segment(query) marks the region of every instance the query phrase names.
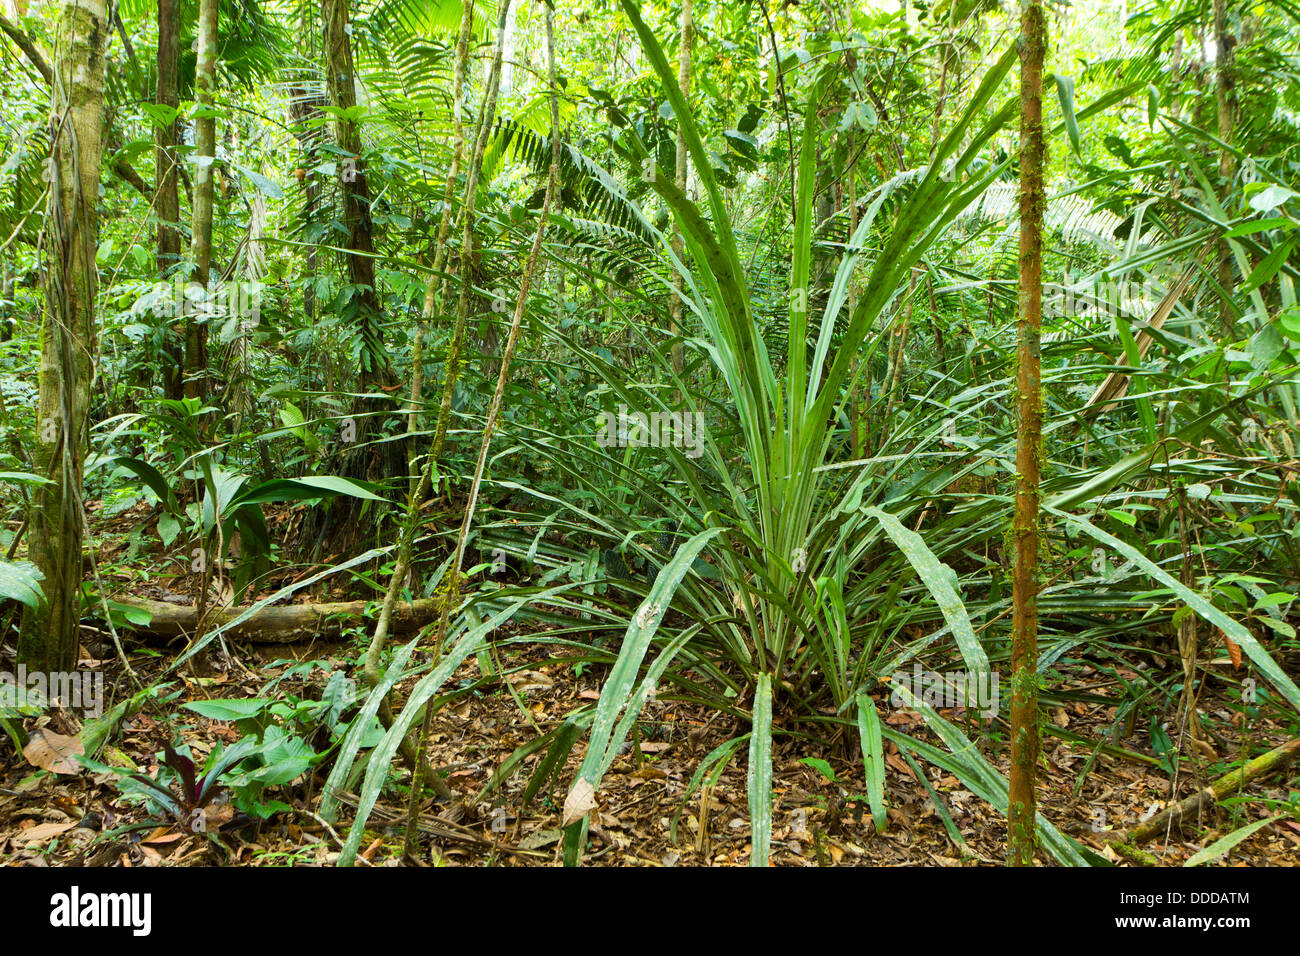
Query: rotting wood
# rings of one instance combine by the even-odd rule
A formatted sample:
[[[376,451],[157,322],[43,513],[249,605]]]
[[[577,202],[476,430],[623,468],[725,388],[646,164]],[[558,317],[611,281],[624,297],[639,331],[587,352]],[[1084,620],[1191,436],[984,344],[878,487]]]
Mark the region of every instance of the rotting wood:
[[[1215,803],[1236,792],[1253,780],[1282,769],[1300,757],[1300,738],[1296,738],[1254,759],[1130,830],[1125,843],[1140,844],[1164,833],[1170,825],[1176,825],[1205,806]]]
[[[287,643],[314,638],[329,639],[341,637],[345,629],[355,624],[375,602],[371,601],[313,603],[267,606],[225,631],[227,637],[257,643]],[[111,600],[116,604],[148,612],[152,618],[148,625],[126,624],[133,631],[167,637],[189,637],[195,633],[198,617],[196,607],[127,596],[114,596]],[[423,599],[395,605],[389,628],[393,633],[412,633],[437,619],[437,599]],[[204,619],[204,626],[210,630],[228,624],[249,609],[239,607],[209,608]]]

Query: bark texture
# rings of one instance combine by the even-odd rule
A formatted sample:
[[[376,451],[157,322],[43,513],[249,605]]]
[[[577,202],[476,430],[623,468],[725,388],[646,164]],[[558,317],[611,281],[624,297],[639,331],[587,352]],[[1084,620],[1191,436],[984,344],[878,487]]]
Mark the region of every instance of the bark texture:
[[[1019,290],[1018,294],[1017,465],[1013,529],[1015,549],[1011,667],[1011,758],[1008,821],[1008,862],[1015,866],[1033,866],[1036,803],[1035,783],[1039,746],[1037,685],[1038,632],[1040,469],[1042,452],[1041,337],[1042,285],[1042,224],[1045,201],[1043,177],[1045,150],[1042,120],[1042,73],[1045,48],[1046,20],[1041,2],[1023,1],[1020,43],[1021,72]]]
[[[34,470],[51,481],[33,489],[29,514],[28,555],[43,575],[44,602],[23,612],[18,660],[48,671],[71,671],[77,658],[84,517],[81,494],[95,338],[96,261],[106,45],[109,27],[104,0],[77,0],[62,7],[55,46],[57,54],[51,77],[51,156],[48,163],[49,193],[46,224],[47,265],[44,280],[48,311],[42,329],[37,427],[33,451]]]

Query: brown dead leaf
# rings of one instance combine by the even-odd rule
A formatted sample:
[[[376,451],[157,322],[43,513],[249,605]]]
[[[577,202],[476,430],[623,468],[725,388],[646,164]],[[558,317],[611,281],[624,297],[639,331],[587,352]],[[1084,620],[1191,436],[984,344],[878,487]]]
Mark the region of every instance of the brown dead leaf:
[[[919,717],[918,713],[903,708],[899,708],[888,713],[885,717],[885,722],[892,726],[903,726],[916,722]]]
[[[31,765],[57,774],[78,774],[82,769],[81,765],[73,759],[73,755],[85,753],[79,737],[58,734],[45,728],[40,728],[32,732],[29,742],[23,751],[24,756]]]
[[[54,837],[71,829],[75,826],[75,822],[49,822],[35,825],[20,831],[12,837],[15,846],[42,844]]]
[[[583,778],[579,778],[575,783],[566,798],[564,805],[561,826],[566,827],[580,820],[595,807],[595,790],[591,783]]]
[[[563,837],[563,829],[541,829],[526,836],[519,842],[520,849],[529,850],[534,850],[555,844]]]
[[[1224,632],[1220,631],[1221,636],[1226,644],[1228,652],[1233,664],[1234,670],[1240,669],[1242,662],[1242,652],[1240,646],[1231,640]]]
[[[160,865],[163,861],[163,856],[157,851],[146,845],[142,845],[139,847],[142,857],[142,865],[147,867]]]
[[[160,827],[141,841],[143,844],[158,845],[163,845],[172,843],[183,838],[184,834],[173,830],[167,827]]]
[[[904,774],[909,777],[913,776],[912,770],[904,761],[901,757],[896,754],[887,754],[885,758],[887,764],[900,773]]]

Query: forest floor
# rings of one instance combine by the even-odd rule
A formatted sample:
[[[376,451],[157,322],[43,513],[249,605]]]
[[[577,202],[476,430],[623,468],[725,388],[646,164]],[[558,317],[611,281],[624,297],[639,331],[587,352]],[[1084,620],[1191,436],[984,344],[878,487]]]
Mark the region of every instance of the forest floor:
[[[474,803],[501,761],[599,695],[601,673],[524,643],[497,644],[495,677],[484,677],[475,658],[467,659],[447,686],[473,689],[446,705],[434,718],[428,753],[463,803],[455,815],[426,802],[421,813],[421,849],[416,862],[402,856],[408,774],[389,782],[368,822],[359,858],[362,865],[555,865],[559,858],[561,806],[582,756],[580,743],[553,782],[524,807],[521,795],[545,749],[525,759],[492,795]],[[200,835],[124,802],[110,774],[93,774],[67,759],[82,724],[69,711],[57,710],[24,723],[52,746],[24,756],[0,734],[0,863],[37,866],[330,865],[352,820],[347,797],[336,829],[315,817],[324,772],[304,776],[273,794],[293,807],[259,824],[237,815],[229,804],[208,811],[209,833]],[[1005,818],[950,775],[917,760],[928,789],[890,741],[886,743],[888,826],[878,834],[861,795],[865,788],[856,737],[814,744],[778,717],[774,737],[773,866],[904,865],[942,866],[1001,865],[1005,851]],[[746,865],[751,851],[743,746],[707,792],[683,797],[702,760],[721,743],[745,732],[736,719],[667,697],[649,703],[636,741],[626,746],[601,782],[585,862],[590,865]],[[1290,739],[1296,729],[1261,718],[1244,727],[1239,702],[1214,698],[1212,681],[1199,702],[1200,712],[1216,729],[1215,743],[1187,749],[1177,763],[1177,794],[1170,794],[1169,754],[1159,752],[1142,723],[1112,741],[1117,706],[1077,702],[1049,706],[1039,783],[1040,810],[1054,825],[1118,863],[1106,840],[1211,780],[1243,756],[1253,756]],[[253,698],[296,661],[322,661],[322,668],[278,685],[304,699],[319,695],[327,673],[353,667],[363,645],[361,637],[344,643],[231,647],[229,656],[214,648],[177,673],[158,647],[128,643],[128,658],[143,683],[171,681],[179,696],[162,710],[148,707],[123,721],[108,750],[113,760],[156,771],[158,753],[178,730],[200,761],[215,745],[239,739],[235,727],[179,709],[190,700]],[[1287,802],[1295,769],[1249,786],[1250,801],[1231,808],[1216,807],[1143,847],[1166,865],[1178,865],[1231,830],[1274,813],[1268,801]],[[1233,865],[1300,865],[1300,822],[1282,817],[1258,830],[1218,862]],[[104,670],[107,707],[130,691],[110,642],[88,632],[81,667]],[[961,711],[939,712],[967,732],[994,766],[1007,772],[1005,726],[973,723]],[[1120,699],[1116,682],[1082,662],[1063,672],[1064,690]],[[938,744],[914,711],[881,706],[883,720],[899,731]],[[1156,654],[1133,667],[1177,666]],[[0,670],[11,668],[13,647],[3,647]],[[399,705],[414,683],[414,677],[395,690]],[[121,539],[105,548],[105,559],[125,547]],[[525,636],[513,625],[498,637]]]

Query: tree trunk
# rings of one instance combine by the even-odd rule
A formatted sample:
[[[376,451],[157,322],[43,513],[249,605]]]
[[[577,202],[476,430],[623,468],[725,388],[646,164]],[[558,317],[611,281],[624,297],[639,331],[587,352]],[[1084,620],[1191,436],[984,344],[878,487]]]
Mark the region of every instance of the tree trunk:
[[[6,342],[10,340],[16,327],[17,320],[12,306],[14,290],[14,277],[12,265],[9,260],[5,258],[0,264],[0,342]]]
[[[381,309],[375,285],[373,229],[368,179],[363,158],[359,124],[353,119],[336,116],[334,122],[335,140],[342,153],[339,169],[344,211],[344,226],[348,236],[346,261],[349,283],[353,286],[352,301],[363,340],[363,362],[360,379],[363,390],[375,385],[390,385],[392,376],[379,325]],[[324,61],[330,104],[339,111],[351,110],[356,104],[354,70],[348,33],[348,0],[321,0]]]
[[[1013,583],[1013,628],[1011,658],[1011,759],[1008,819],[1009,863],[1015,866],[1032,866],[1035,841],[1035,775],[1039,749],[1037,686],[1037,602],[1039,586],[1038,533],[1040,464],[1042,451],[1042,398],[1041,393],[1042,221],[1045,199],[1043,178],[1045,147],[1042,123],[1042,80],[1046,27],[1042,3],[1030,0],[1023,3],[1020,40],[1021,76],[1019,286],[1018,294],[1017,465],[1014,520],[1015,564]]]
[[[218,0],[199,0],[198,44],[194,90],[197,115],[195,119],[195,156],[198,161],[195,172],[192,217],[191,255],[194,265],[191,280],[206,289],[209,279],[212,253],[215,159],[215,117],[210,115],[214,109],[218,32]],[[187,397],[201,397],[207,394],[207,329],[187,308],[185,327],[185,377],[184,392]]]
[[[348,443],[335,446],[341,450],[329,469],[348,478],[381,481],[404,474],[407,464],[404,441],[379,441],[382,421],[401,412],[396,400],[378,393],[397,384],[380,329],[382,310],[376,286],[370,188],[362,150],[360,127],[355,119],[340,115],[334,118],[335,141],[341,153],[338,168],[343,204],[343,222],[347,235],[345,260],[351,293],[343,318],[359,330],[362,342],[358,381],[364,396],[354,404],[353,433]],[[378,514],[353,497],[339,497],[313,512],[303,524],[304,552],[315,561],[323,556],[326,536],[331,536],[331,550],[362,547],[376,538]],[[323,62],[330,105],[340,111],[351,111],[357,104],[353,61],[350,46],[348,0],[321,0]]]
[[[178,225],[180,217],[177,145],[179,141],[179,124],[174,120],[155,129],[156,161],[154,207],[158,221],[156,243],[156,267],[159,279],[165,282],[181,260],[181,236]],[[179,47],[178,0],[158,0],[158,41],[156,101],[158,105],[175,109],[179,103],[177,86]],[[183,397],[184,361],[183,349],[167,346],[162,357],[164,398],[175,400]]]
[[[52,481],[34,488],[30,504],[28,542],[29,557],[43,575],[44,602],[23,612],[18,660],[46,671],[71,671],[77,658],[84,517],[81,492],[95,338],[94,301],[96,286],[97,214],[105,76],[105,50],[109,25],[104,0],[78,0],[64,5],[60,18],[51,87],[50,184],[46,223],[49,255],[44,275],[49,312],[43,325],[34,470]]]
[[[472,34],[473,0],[463,0],[461,21],[458,35],[453,76],[453,141],[451,161],[444,186],[442,207],[432,263],[432,271],[427,281],[421,319],[412,344],[412,405],[408,420],[408,433],[417,432],[420,425],[423,382],[423,341],[438,303],[445,300],[447,279],[439,276],[445,263],[452,220],[452,199],[455,185],[460,175],[465,149],[464,120],[464,96],[469,42]],[[410,458],[411,492],[415,492],[419,483],[413,442]]]
[[[473,287],[473,253],[476,198],[484,154],[494,118],[498,94],[505,34],[510,0],[501,0],[496,45],[479,121],[474,149],[469,168],[462,217],[462,233],[459,263],[460,288],[453,328],[447,350],[438,418],[429,453],[434,461],[441,457],[450,420],[455,386],[460,370],[460,355]]]

